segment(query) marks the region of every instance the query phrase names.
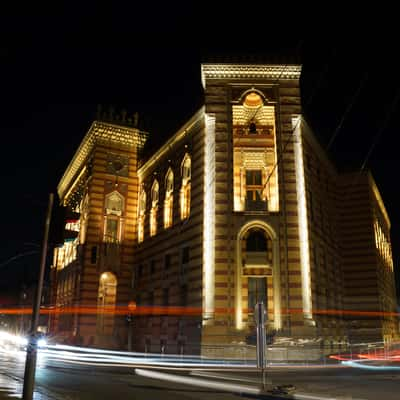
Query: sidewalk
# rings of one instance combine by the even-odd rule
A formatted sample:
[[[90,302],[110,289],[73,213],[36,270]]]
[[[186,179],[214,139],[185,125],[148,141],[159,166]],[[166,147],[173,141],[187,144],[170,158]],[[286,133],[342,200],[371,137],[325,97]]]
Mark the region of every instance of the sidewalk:
[[[11,378],[5,375],[0,373],[0,400],[22,399],[23,386],[22,382]],[[33,396],[33,400],[57,400],[68,399],[71,397],[65,396],[61,396],[55,393],[52,393],[40,387],[35,389]]]

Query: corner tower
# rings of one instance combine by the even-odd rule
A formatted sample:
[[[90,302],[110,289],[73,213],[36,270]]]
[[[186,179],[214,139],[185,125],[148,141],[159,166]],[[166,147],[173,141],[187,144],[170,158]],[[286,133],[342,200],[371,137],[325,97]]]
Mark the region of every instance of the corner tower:
[[[143,146],[147,135],[123,117],[118,120],[101,119],[93,122],[58,185],[58,192],[61,204],[66,208],[69,216],[66,222],[66,238],[63,246],[55,249],[52,271],[53,302],[59,312],[52,318],[50,329],[53,334],[67,342],[105,347],[124,348],[127,342],[127,327],[123,316],[115,312],[117,304],[126,306],[131,298],[130,286],[134,244],[137,236],[136,225],[138,197],[138,181],[137,174],[138,152]]]
[[[230,340],[241,340],[254,329],[253,309],[256,302],[263,301],[267,306],[268,329],[283,332],[291,336],[315,336],[315,323],[312,318],[312,300],[310,267],[307,231],[307,207],[304,188],[304,169],[302,158],[300,117],[301,111],[299,82],[301,65],[223,64],[202,64],[202,80],[205,93],[206,135],[205,142],[205,210],[203,264],[203,343],[214,342],[218,336],[225,343]]]

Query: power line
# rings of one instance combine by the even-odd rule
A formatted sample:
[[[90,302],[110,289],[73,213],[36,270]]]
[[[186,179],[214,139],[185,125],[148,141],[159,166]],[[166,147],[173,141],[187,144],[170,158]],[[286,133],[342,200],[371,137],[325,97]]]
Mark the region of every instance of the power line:
[[[307,101],[302,108],[305,112],[307,110],[309,106],[312,102],[313,98],[321,85],[326,74],[329,69],[330,65],[330,64],[335,57],[336,55],[336,48],[333,48],[331,55],[329,59],[320,73],[317,79],[317,81],[314,87],[311,92]]]
[[[327,145],[327,151],[330,148],[337,136],[347,116],[350,112],[358,97],[367,79],[369,73],[365,73],[353,97],[342,116],[341,120],[340,121],[332,135],[332,136]]]
[[[31,251],[23,253],[18,254],[12,257],[0,264],[0,268],[5,266],[14,261],[17,259],[30,255],[37,254],[40,252],[36,250],[35,251]]]
[[[379,139],[383,132],[386,128],[389,121],[400,98],[400,89],[399,87],[396,94],[386,115],[384,122],[381,126],[374,138],[372,143],[360,169],[361,173],[365,168],[369,158],[371,156],[372,152],[374,149],[379,140]]]

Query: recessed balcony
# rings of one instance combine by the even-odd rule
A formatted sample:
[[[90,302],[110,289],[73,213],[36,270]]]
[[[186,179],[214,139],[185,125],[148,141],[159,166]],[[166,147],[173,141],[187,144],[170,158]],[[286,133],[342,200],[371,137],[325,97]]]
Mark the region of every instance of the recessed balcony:
[[[268,253],[266,252],[252,252],[248,251],[245,256],[243,260],[243,267],[246,268],[271,268],[271,262],[268,258]]]
[[[245,211],[262,211],[267,212],[268,210],[268,206],[267,201],[265,201],[258,199],[254,200],[250,198],[246,198],[245,205]]]

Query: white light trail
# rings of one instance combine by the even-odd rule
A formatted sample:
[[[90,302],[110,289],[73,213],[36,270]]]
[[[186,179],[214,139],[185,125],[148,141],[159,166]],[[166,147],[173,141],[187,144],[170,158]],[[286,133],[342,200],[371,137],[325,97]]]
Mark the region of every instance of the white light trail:
[[[192,378],[187,376],[181,376],[169,374],[161,372],[145,370],[141,369],[135,369],[135,373],[140,376],[177,383],[184,384],[192,386],[203,387],[210,389],[214,389],[229,392],[236,392],[252,394],[260,394],[261,392],[260,388],[250,386],[246,385],[241,385],[229,383],[219,382],[203,379],[196,378]]]

